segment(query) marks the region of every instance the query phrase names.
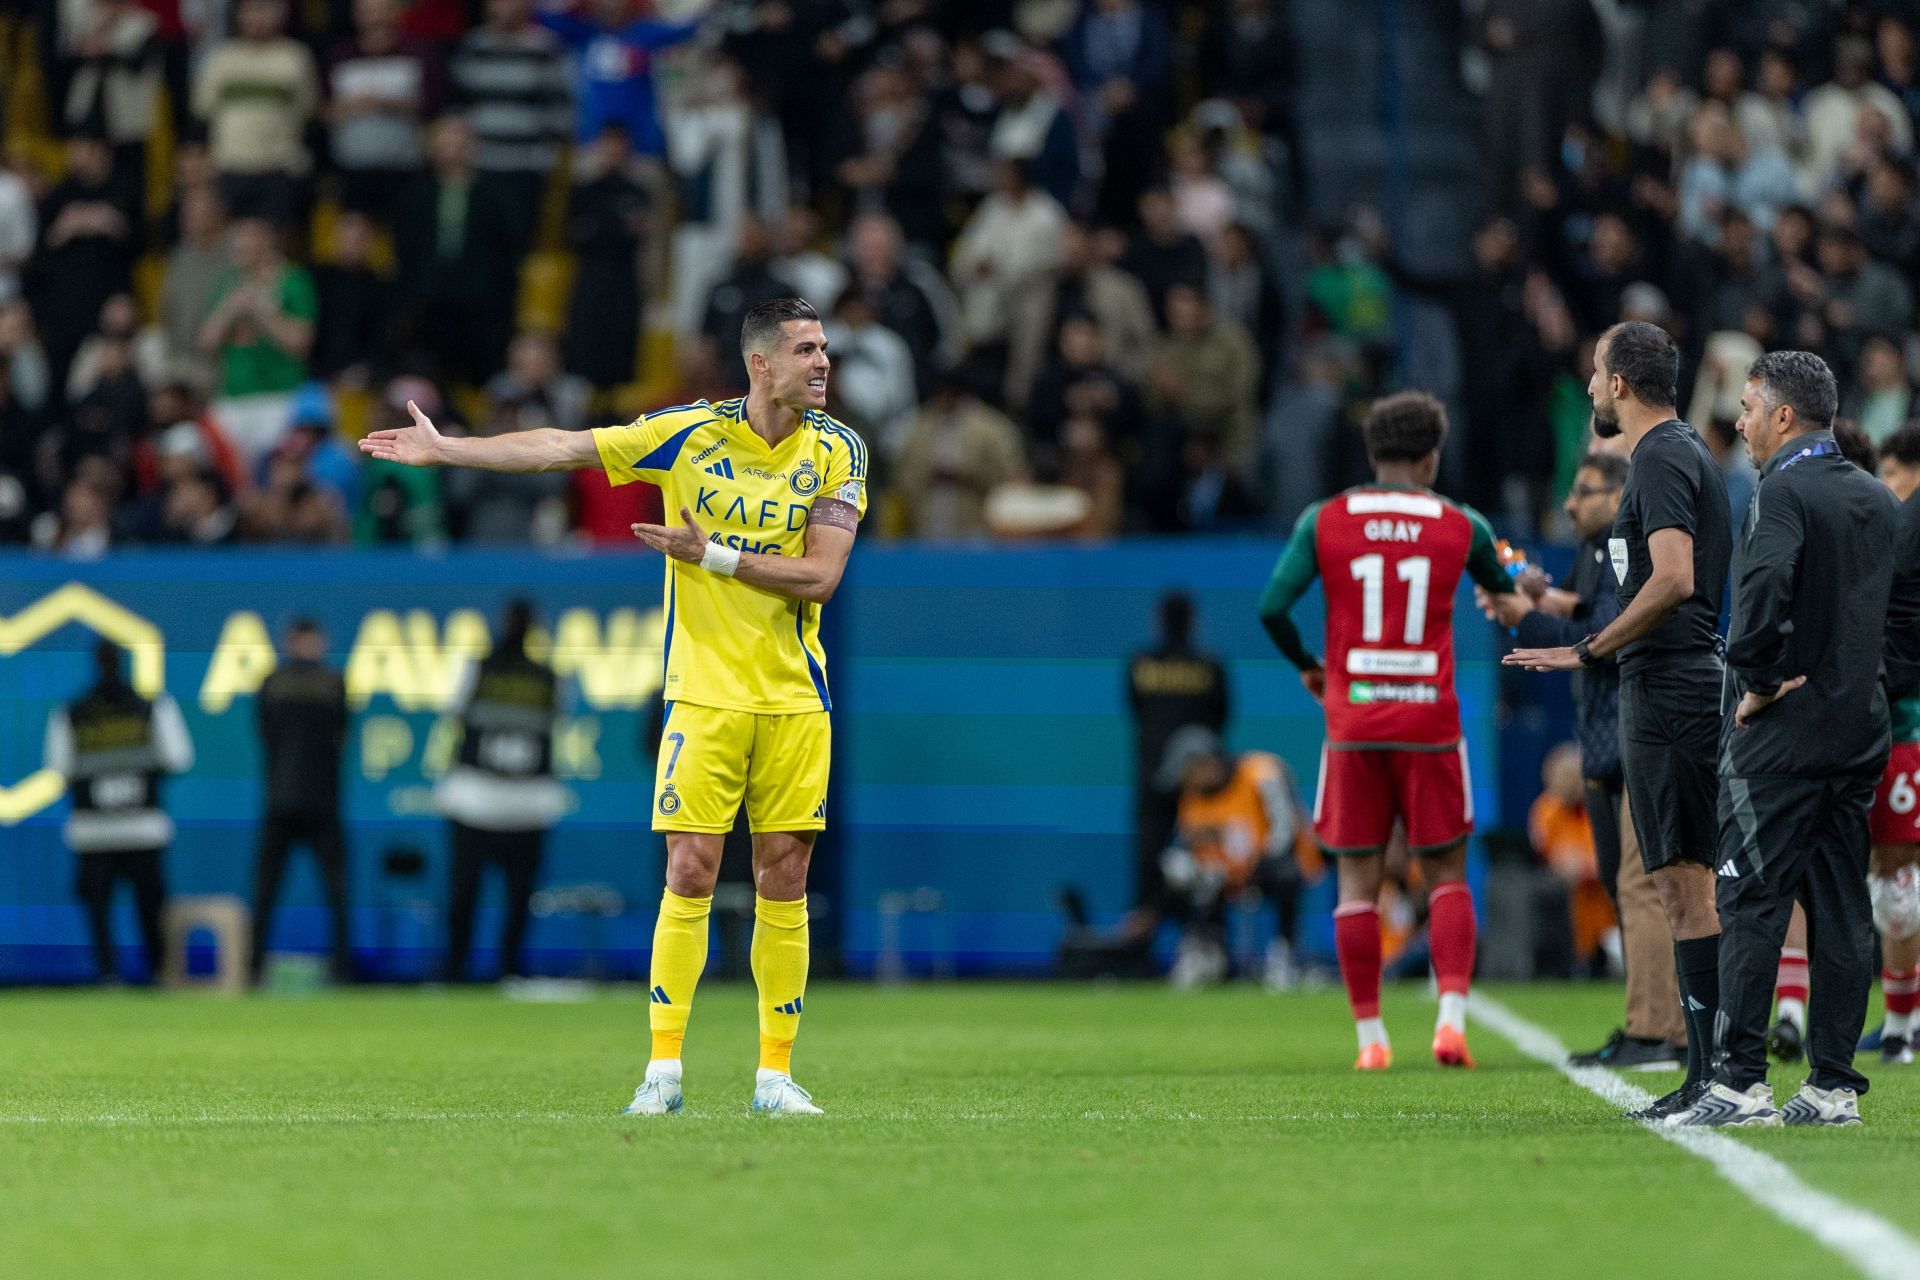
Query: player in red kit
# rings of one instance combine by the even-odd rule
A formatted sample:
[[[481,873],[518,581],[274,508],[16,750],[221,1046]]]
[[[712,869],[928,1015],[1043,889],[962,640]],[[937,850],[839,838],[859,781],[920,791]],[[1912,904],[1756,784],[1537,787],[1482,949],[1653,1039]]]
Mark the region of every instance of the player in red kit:
[[[1432,1053],[1442,1066],[1473,1066],[1465,1038],[1465,1003],[1475,956],[1475,915],[1465,875],[1465,842],[1472,829],[1471,789],[1453,674],[1452,609],[1462,572],[1492,594],[1513,590],[1489,527],[1480,514],[1431,492],[1448,423],[1439,400],[1410,391],[1382,398],[1369,411],[1363,433],[1375,480],[1317,504],[1303,513],[1260,601],[1261,622],[1325,710],[1326,728],[1314,814],[1316,834],[1340,868],[1335,944],[1356,1021],[1360,1050],[1356,1069],[1375,1070],[1390,1066],[1392,1052],[1379,1015],[1382,954],[1378,902],[1386,848],[1396,820],[1403,825],[1409,851],[1420,858],[1429,895],[1429,945],[1441,1000]],[[1306,647],[1289,613],[1317,576],[1324,586],[1326,626],[1325,661]]]

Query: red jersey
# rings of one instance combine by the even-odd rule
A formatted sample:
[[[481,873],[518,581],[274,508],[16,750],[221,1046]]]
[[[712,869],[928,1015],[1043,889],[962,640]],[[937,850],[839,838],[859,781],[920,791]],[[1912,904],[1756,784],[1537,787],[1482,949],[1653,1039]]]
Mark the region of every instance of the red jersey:
[[[1316,576],[1322,580],[1326,620],[1326,723],[1330,746],[1449,748],[1461,740],[1461,729],[1454,675],[1452,620],[1454,598],[1463,571],[1490,591],[1510,591],[1512,583],[1501,565],[1490,528],[1478,513],[1423,489],[1363,485],[1316,505],[1303,515],[1262,599],[1261,617],[1289,657],[1304,668],[1314,661],[1285,615]]]

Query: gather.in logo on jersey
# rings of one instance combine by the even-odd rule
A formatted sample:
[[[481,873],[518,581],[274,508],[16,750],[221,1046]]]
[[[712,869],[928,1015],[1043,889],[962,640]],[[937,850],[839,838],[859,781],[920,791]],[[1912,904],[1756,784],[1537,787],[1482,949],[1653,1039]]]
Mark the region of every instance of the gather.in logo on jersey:
[[[681,807],[681,800],[676,791],[674,784],[668,783],[663,789],[658,801],[659,812],[664,816],[671,816],[678,812]]]
[[[1439,702],[1439,691],[1436,686],[1425,684],[1378,684],[1370,682],[1358,681],[1349,685],[1348,703],[1358,705],[1387,704],[1433,704]]]
[[[810,497],[819,491],[823,482],[820,474],[815,468],[810,459],[800,463],[789,477],[789,484],[795,494],[801,497]]]
[[[1404,650],[1356,648],[1349,650],[1346,659],[1346,670],[1349,675],[1403,677],[1430,677],[1439,675],[1439,654],[1429,650]]]

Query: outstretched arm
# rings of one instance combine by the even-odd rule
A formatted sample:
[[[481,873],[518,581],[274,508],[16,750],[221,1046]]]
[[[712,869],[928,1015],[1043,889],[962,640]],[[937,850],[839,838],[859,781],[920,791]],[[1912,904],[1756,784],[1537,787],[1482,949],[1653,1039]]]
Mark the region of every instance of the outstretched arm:
[[[539,472],[581,469],[599,464],[599,455],[591,432],[542,429],[483,437],[447,437],[438,432],[431,420],[410,400],[406,406],[414,421],[410,427],[374,431],[360,441],[360,450],[376,458],[409,466],[462,466],[501,472]]]
[[[837,589],[854,544],[858,515],[853,504],[839,499],[825,498],[815,501],[808,525],[804,555],[794,556],[733,551],[711,541],[688,507],[681,507],[682,526],[635,524],[632,532],[651,547],[684,562],[698,564],[774,594],[823,605]]]

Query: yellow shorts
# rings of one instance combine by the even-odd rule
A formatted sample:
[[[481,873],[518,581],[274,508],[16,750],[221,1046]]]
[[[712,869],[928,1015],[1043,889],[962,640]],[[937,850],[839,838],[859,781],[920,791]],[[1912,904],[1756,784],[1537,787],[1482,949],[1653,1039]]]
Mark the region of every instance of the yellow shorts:
[[[655,831],[730,832],[744,800],[752,832],[824,830],[831,751],[831,728],[827,711],[766,715],[675,702],[667,713],[657,762],[653,825]]]

